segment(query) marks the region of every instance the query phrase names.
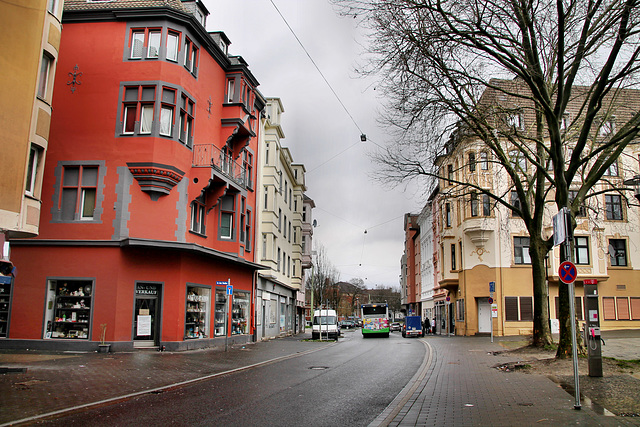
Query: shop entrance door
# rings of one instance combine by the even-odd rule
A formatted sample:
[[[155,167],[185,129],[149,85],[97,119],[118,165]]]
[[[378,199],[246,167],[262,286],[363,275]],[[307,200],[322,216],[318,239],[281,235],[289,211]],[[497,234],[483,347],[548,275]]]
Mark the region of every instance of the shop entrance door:
[[[136,286],[136,292],[133,331],[134,347],[154,347],[159,345],[159,335],[160,313],[159,306],[161,285],[157,284],[148,284],[138,283]]]

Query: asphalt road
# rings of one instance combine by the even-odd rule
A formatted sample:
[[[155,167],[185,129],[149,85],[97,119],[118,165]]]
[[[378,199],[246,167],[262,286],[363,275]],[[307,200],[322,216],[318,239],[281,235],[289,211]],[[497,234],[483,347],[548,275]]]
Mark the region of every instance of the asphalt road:
[[[338,344],[307,354],[154,394],[142,396],[118,403],[70,414],[64,417],[39,422],[51,425],[91,425],[114,426],[167,424],[196,426],[201,425],[246,426],[250,425],[273,426],[309,425],[314,426],[365,426],[375,419],[407,384],[419,368],[425,356],[426,347],[417,339],[403,339],[399,333],[392,333],[389,338],[363,339],[359,330],[345,332]]]

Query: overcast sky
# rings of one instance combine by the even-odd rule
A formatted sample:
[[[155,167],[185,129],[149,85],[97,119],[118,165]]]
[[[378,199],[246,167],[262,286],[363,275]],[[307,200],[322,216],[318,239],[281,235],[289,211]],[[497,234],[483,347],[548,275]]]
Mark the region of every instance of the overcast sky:
[[[285,110],[281,120],[285,138],[281,143],[290,149],[295,163],[303,163],[306,168],[307,195],[315,201],[314,218],[319,224],[314,230],[314,245],[323,244],[330,261],[340,272],[340,281],[362,278],[368,288],[379,285],[399,287],[400,261],[403,251],[403,215],[408,212],[419,212],[423,202],[420,192],[399,187],[394,189],[385,188],[371,179],[377,168],[367,154],[377,149],[375,144],[386,145],[390,138],[375,124],[380,105],[373,82],[358,77],[354,71],[361,59],[362,45],[365,41],[354,19],[339,17],[328,0],[256,0],[203,0],[210,13],[206,24],[209,31],[223,31],[231,41],[230,54],[242,56],[261,85],[257,88],[266,97],[280,97]],[[321,71],[321,75],[280,16],[278,10],[284,17]],[[346,108],[346,112],[323,78],[323,74]],[[360,131],[366,134],[370,142],[360,143]]]

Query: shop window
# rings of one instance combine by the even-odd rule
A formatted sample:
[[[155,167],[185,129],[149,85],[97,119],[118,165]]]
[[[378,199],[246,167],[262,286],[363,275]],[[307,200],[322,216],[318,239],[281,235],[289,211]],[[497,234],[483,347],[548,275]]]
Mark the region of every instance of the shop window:
[[[64,166],[63,173],[60,203],[61,219],[64,221],[93,220],[96,206],[96,199],[98,175],[98,167],[94,166]]]
[[[249,332],[249,293],[246,292],[234,291],[233,296],[232,317],[231,335],[248,334]]]
[[[216,289],[215,294],[215,306],[214,329],[214,336],[226,336],[226,309],[227,303],[226,289]]]
[[[529,237],[514,237],[513,241],[514,245],[514,263],[522,265],[523,264],[531,264],[531,260],[529,250],[530,241]]]
[[[86,340],[90,339],[93,286],[93,282],[89,280],[50,280],[47,297],[45,338],[58,339],[82,339]]]
[[[580,265],[587,265],[590,263],[589,258],[589,241],[588,237],[584,236],[575,236],[574,239],[574,260],[575,264]]]
[[[622,201],[620,195],[613,195],[607,194],[605,196],[606,218],[608,220],[623,220],[622,207]]]
[[[187,286],[186,308],[185,329],[185,339],[190,339],[209,338],[210,301],[211,289],[197,286]]]
[[[8,337],[10,313],[11,299],[13,288],[13,280],[11,276],[0,275],[0,338],[4,338]]]
[[[609,252],[610,264],[612,266],[627,266],[627,260],[626,241],[623,239],[609,239],[609,244],[608,248]]]
[[[207,234],[206,233],[205,222],[205,212],[206,210],[204,205],[195,201],[191,203],[191,226],[190,231],[203,235]]]

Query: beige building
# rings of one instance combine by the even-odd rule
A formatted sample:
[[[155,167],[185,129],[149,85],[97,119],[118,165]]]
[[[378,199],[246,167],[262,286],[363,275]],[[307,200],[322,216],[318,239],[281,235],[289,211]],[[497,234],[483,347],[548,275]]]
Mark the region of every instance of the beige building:
[[[290,150],[280,144],[285,137],[281,124],[281,119],[284,109],[280,98],[268,98],[265,116],[262,120],[263,131],[260,140],[258,171],[258,208],[256,242],[257,256],[256,261],[269,268],[258,272],[256,304],[257,317],[256,319],[258,339],[266,339],[280,335],[304,332],[304,269],[309,267],[304,258],[303,229],[310,229],[305,211],[308,207],[305,201],[305,169],[303,165],[294,163]]]
[[[490,334],[507,335],[530,334],[533,328],[533,296],[529,238],[522,219],[514,216],[510,210],[478,192],[463,190],[441,178],[438,192],[433,201],[436,214],[439,218],[434,218],[434,292],[446,291],[449,300],[438,313],[439,326],[458,335]],[[576,314],[579,320],[585,320],[583,280],[597,280],[599,297],[601,329],[606,330],[640,327],[640,227],[639,208],[631,192],[615,191],[623,186],[623,181],[639,174],[640,146],[631,143],[624,154],[612,165],[593,191],[595,195],[587,200],[577,219],[574,241],[574,260],[578,273],[576,281]],[[453,142],[445,155],[439,157],[437,165],[441,175],[455,181],[472,183],[507,197],[513,197],[505,171],[478,139],[466,137]],[[557,299],[559,286],[567,286],[560,282],[558,272],[560,261],[559,246],[548,254],[547,267],[549,294],[549,307],[552,331],[557,329],[558,309]],[[595,138],[603,138],[616,127],[615,120],[624,124],[640,105],[640,91],[626,91],[614,116],[604,122]],[[553,235],[552,217],[557,213],[552,192],[545,203],[544,238]],[[507,123],[526,129],[533,121],[524,108],[516,117],[507,117]],[[512,161],[520,162],[524,171],[527,167],[525,158],[519,158],[516,152]],[[569,115],[578,114],[577,105],[569,104]],[[491,282],[495,287],[492,304],[489,299]],[[490,89],[483,96],[484,100],[493,101]],[[520,102],[514,98],[501,100],[503,104]],[[567,150],[571,149],[568,136]]]
[[[1,148],[0,163],[0,275],[9,276],[0,279],[0,338],[7,336],[13,287],[11,278],[13,266],[10,259],[10,239],[32,237],[38,235],[41,201],[42,177],[48,144],[54,79],[61,36],[61,17],[63,0],[22,0],[0,2],[0,43],[2,50],[0,57],[0,91],[2,98],[0,109]]]

